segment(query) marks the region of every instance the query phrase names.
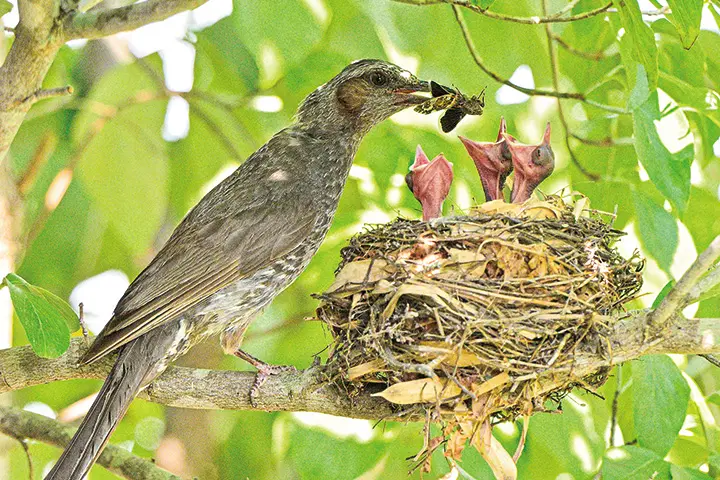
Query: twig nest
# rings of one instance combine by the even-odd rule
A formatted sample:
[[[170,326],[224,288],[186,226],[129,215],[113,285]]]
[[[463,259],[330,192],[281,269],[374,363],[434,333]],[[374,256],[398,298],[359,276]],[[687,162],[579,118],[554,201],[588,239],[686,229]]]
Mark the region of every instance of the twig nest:
[[[517,205],[491,201],[473,210],[468,216],[444,217],[428,223],[402,219],[372,228],[354,238],[342,251],[342,260],[332,286],[322,296],[317,315],[329,325],[334,341],[327,365],[337,381],[351,392],[368,388],[398,407],[399,414],[425,410],[458,426],[456,432],[467,431],[466,420],[479,425],[544,410],[546,399],[558,400],[576,385],[591,390],[605,383],[607,371],[579,379],[572,374],[573,359],[578,350],[610,354],[607,338],[613,328],[603,316],[619,311],[641,289],[643,261],[637,253],[625,260],[612,245],[624,232],[612,229],[610,215],[588,209],[586,197],[567,205],[559,196]]]

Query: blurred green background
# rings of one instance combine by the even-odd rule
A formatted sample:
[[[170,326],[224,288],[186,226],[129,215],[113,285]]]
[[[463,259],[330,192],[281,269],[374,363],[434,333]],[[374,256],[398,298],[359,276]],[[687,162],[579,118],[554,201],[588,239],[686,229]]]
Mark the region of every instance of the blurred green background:
[[[648,259],[644,295],[632,307],[649,306],[662,287],[680,274],[720,231],[720,114],[718,108],[720,85],[720,5],[715,1],[676,1],[669,4],[694,13],[690,21],[653,14],[632,31],[620,13],[611,11],[580,22],[552,24],[550,31],[577,52],[556,43],[560,90],[586,93],[594,101],[632,112],[625,115],[572,100],[563,100],[563,112],[573,137],[569,141],[578,162],[600,179],[589,178],[571,161],[555,98],[523,95],[490,79],[472,60],[449,5],[412,6],[385,0],[214,0],[197,10],[133,32],[91,42],[75,41],[63,48],[45,82],[47,87],[73,85],[73,97],[46,101],[34,106],[12,146],[10,159],[15,176],[26,180],[25,242],[17,270],[25,279],[72,302],[84,301],[90,326],[97,332],[130,280],[144,267],[187,211],[211,187],[290,121],[302,98],[358,58],[386,58],[420,75],[474,94],[487,85],[487,109],[481,118],[467,118],[453,134],[441,134],[433,117],[404,112],[374,129],[362,144],[328,238],[304,274],[253,325],[245,343],[247,351],[271,363],[308,367],[316,354],[322,358],[331,337],[318,322],[306,321],[318,303],[309,296],[330,286],[340,247],[366,223],[384,222],[398,215],[419,218],[419,206],[402,181],[419,143],[431,158],[441,152],[454,164],[455,182],[445,206],[446,215],[484,200],[477,172],[455,134],[481,141],[495,141],[500,115],[507,119],[510,132],[525,143],[539,142],[546,122],[552,122],[556,171],[539,189],[548,193],[577,191],[588,196],[594,208],[617,213],[615,226],[629,233],[619,248],[628,254],[638,247]],[[649,478],[648,466],[663,478],[709,478],[720,473],[718,418],[720,375],[701,359],[678,356],[622,366],[600,392],[603,398],[576,391],[563,402],[564,414],[532,417],[527,445],[519,463],[520,479],[588,479],[602,470],[603,478]],[[314,414],[178,410],[136,400],[111,440],[181,475],[206,479],[388,479],[421,478],[410,459],[422,448],[422,426],[340,419]],[[464,9],[463,15],[484,63],[501,76],[529,88],[554,88],[545,27],[497,20]],[[67,408],[97,391],[100,382],[73,381],[22,390],[11,395],[13,405],[70,420],[79,408]],[[209,368],[248,369],[244,362],[225,356],[215,342],[197,347],[181,363]],[[643,419],[679,417],[683,429],[672,432],[667,447],[650,445]],[[470,1],[519,18],[542,14],[540,0]],[[18,443],[5,442],[11,479],[28,478],[26,455]],[[30,443],[37,479],[60,454],[56,447]],[[468,448],[460,466],[469,478],[493,478],[479,455]],[[611,406],[615,389],[620,389],[616,445],[640,443],[609,452]],[[517,443],[520,423],[499,425],[495,434],[512,451]],[[719,317],[720,301],[705,300],[692,315]],[[451,469],[439,453],[425,478],[440,478]],[[605,5],[603,0],[579,0],[570,4],[573,15]],[[28,343],[17,320],[13,330],[13,345]],[[90,480],[115,478],[101,467],[93,468]],[[653,11],[666,5],[643,1],[638,7]],[[643,382],[640,371],[668,381]],[[548,11],[555,12],[569,4],[553,0]]]

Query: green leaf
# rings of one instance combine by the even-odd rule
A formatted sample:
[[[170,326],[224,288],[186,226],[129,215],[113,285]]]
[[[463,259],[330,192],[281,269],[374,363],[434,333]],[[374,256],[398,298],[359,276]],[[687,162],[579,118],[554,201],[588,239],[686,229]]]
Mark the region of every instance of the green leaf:
[[[715,392],[713,393],[707,397],[707,401],[708,403],[712,403],[716,405],[720,405],[720,392]]]
[[[679,235],[675,218],[650,197],[639,191],[635,190],[632,196],[635,209],[637,234],[644,248],[650,256],[654,258],[661,269],[670,275],[670,268],[677,248]]]
[[[282,75],[282,67],[297,64],[312,51],[315,46],[322,39],[326,20],[322,7],[310,8],[309,3],[301,0],[284,0],[280,9],[275,2],[250,2],[235,0],[233,4],[234,13],[232,17],[236,23],[239,39],[248,47],[260,68],[262,86],[272,86]],[[316,5],[323,5],[319,1]]]
[[[654,91],[657,86],[658,69],[657,48],[653,31],[644,21],[637,0],[613,0],[613,4],[618,10],[625,32],[624,38],[626,34],[631,42],[630,48],[632,52],[631,56],[627,57],[623,54],[623,62],[629,75],[634,73],[637,69],[634,63],[637,62],[643,65],[648,80],[650,91]]]
[[[660,191],[682,215],[686,209],[690,194],[690,170],[694,153],[694,148],[691,144],[674,154],[669,152],[660,139],[654,121],[660,119],[660,114],[658,106],[658,96],[655,91],[645,102],[633,111],[633,121],[635,141],[634,146],[639,160],[647,172],[650,179]]]
[[[621,56],[625,68],[627,80],[627,105],[629,109],[634,109],[641,105],[647,100],[650,95],[650,91],[647,72],[643,64],[635,60],[633,52],[633,43],[632,38],[628,35],[624,35],[619,41]]]
[[[104,75],[91,91],[88,100],[88,106],[79,113],[73,125],[73,135],[81,153],[77,168],[78,177],[93,206],[104,216],[109,226],[125,244],[133,255],[144,255],[153,242],[166,213],[169,185],[166,145],[161,136],[167,101],[156,94],[158,86],[144,68],[137,64],[119,66]],[[97,107],[91,107],[100,103],[118,108],[109,118],[104,119],[97,117]],[[149,68],[163,75],[158,56],[143,59]],[[93,133],[98,123],[103,129]]]
[[[712,14],[718,27],[719,29],[720,27],[720,8],[717,7],[713,5],[708,5],[708,8]]]
[[[603,480],[620,480],[638,479],[670,480],[670,465],[654,452],[637,446],[625,446],[618,448],[613,448],[608,451],[603,461],[601,471]]]
[[[672,478],[674,480],[712,480],[710,476],[697,470],[685,467],[678,466],[674,464],[670,466]]]
[[[659,83],[660,88],[673,98],[679,105],[690,107],[707,118],[718,126],[720,126],[720,94],[714,90],[703,87],[697,87],[686,82],[672,75],[661,72]]]
[[[664,299],[675,284],[674,280],[671,280],[664,286],[658,294],[653,303],[651,308],[654,309],[658,307],[662,301]]]
[[[8,0],[0,0],[0,16],[4,15],[12,10],[13,6]]]
[[[687,49],[691,48],[698,36],[700,31],[700,25],[702,14],[703,4],[703,0],[668,0],[668,4],[672,10],[672,14],[667,16],[674,25],[680,35],[683,46]]]
[[[46,358],[56,358],[63,354],[69,346],[70,332],[68,325],[78,321],[74,313],[67,304],[61,306],[64,302],[47,291],[29,284],[18,275],[10,273],[5,278],[4,283],[8,287],[15,312],[23,327],[33,350],[38,356]]]
[[[667,355],[648,355],[632,362],[632,388],[634,425],[639,446],[650,450],[663,457],[669,452],[685,420],[690,394],[690,388],[677,367]]]

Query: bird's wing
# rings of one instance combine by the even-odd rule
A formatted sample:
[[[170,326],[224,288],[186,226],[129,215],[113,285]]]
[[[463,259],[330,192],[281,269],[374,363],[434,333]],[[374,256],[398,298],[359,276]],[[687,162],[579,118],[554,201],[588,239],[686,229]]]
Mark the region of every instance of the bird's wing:
[[[163,248],[148,266],[133,282],[117,305],[112,318],[83,357],[84,364],[93,361],[181,314],[230,284],[247,277],[297,248],[315,226],[318,216],[312,204],[306,201],[289,202],[278,198],[278,192],[255,186],[251,192],[229,200],[234,204],[228,208],[213,208],[209,215],[194,215],[192,211],[176,230]]]

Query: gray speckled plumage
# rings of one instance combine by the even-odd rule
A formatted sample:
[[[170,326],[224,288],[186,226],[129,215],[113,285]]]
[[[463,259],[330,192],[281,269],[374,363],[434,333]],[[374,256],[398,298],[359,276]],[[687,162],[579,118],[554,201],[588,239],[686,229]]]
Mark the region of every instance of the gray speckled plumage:
[[[119,349],[118,359],[89,413],[72,441],[46,479],[59,480],[80,480],[89,469],[137,392],[164,370],[167,365],[193,345],[208,336],[220,334],[224,350],[231,352],[239,348],[244,332],[254,317],[302,272],[319,247],[331,224],[357,148],[362,138],[373,126],[396,112],[426,100],[412,92],[427,90],[427,85],[400,68],[379,60],[363,60],[351,64],[332,80],[309,95],[299,109],[296,123],[279,132],[201,200],[175,230],[166,244],[148,266],[132,283],[116,307],[113,317],[96,339],[82,361],[89,362]]]

